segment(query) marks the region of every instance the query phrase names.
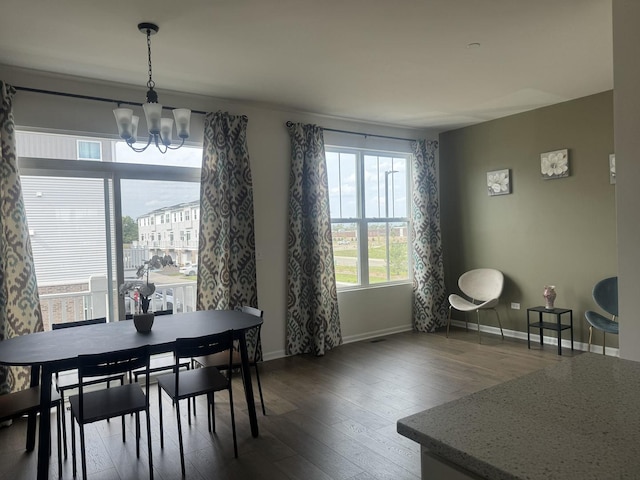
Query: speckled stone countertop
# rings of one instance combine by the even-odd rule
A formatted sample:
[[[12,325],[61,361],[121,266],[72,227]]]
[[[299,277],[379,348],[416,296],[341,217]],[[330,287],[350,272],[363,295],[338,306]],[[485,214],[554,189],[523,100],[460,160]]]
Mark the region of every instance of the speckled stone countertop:
[[[419,443],[433,453],[485,478],[499,480],[543,479],[572,480],[640,479],[640,363],[595,354],[585,353],[544,369],[399,420],[397,432]]]

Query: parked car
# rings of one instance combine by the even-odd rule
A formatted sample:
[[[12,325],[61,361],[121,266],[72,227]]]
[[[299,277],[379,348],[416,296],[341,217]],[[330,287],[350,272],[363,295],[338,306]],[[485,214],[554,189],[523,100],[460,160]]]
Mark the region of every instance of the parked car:
[[[193,276],[197,275],[198,271],[198,264],[189,264],[184,266],[179,269],[179,272],[187,276]]]

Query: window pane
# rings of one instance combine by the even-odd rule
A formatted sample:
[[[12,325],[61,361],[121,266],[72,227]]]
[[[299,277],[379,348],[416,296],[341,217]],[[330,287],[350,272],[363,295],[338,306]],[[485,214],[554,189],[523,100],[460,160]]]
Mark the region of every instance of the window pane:
[[[78,140],[77,144],[78,148],[78,159],[89,160],[101,160],[101,143],[93,141],[86,141]]]
[[[330,198],[330,208],[331,218],[357,218],[357,188],[356,165],[356,155],[352,153],[339,153],[330,151],[326,153],[328,179],[328,183]]]
[[[156,254],[165,261],[163,267],[151,271],[149,281],[156,284],[156,292],[150,310],[155,311],[169,309],[178,312],[195,310],[198,261],[198,246],[200,195],[200,183],[138,180],[122,180],[122,191],[123,237],[125,279],[134,279],[137,269]],[[125,313],[131,313],[131,299],[125,299]]]
[[[184,146],[177,150],[170,150],[165,154],[161,154],[156,147],[152,145],[146,150],[140,153],[132,151],[130,147],[123,141],[114,141],[115,146],[114,153],[114,162],[139,164],[172,166],[201,168],[202,164],[202,148]],[[136,146],[142,147],[144,144],[137,143]]]
[[[365,198],[364,202],[366,218],[407,218],[407,175],[408,163],[406,158],[387,156],[369,155],[364,155],[364,180]]]
[[[338,286],[351,286],[359,284],[358,261],[358,247],[357,224],[353,223],[332,223],[332,234],[336,281]]]
[[[23,176],[21,180],[43,316],[45,330],[49,330],[52,323],[56,323],[108,316],[108,258],[107,253],[108,239],[113,246],[113,231],[107,232],[105,213],[104,180],[91,178],[70,178]]]
[[[372,284],[409,279],[409,265],[408,222],[368,223],[368,249],[369,283]]]

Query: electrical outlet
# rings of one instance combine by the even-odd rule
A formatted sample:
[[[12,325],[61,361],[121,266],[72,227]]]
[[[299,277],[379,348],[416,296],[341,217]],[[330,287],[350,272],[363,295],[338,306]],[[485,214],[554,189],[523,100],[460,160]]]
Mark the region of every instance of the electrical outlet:
[[[512,302],[511,303],[511,309],[519,310],[520,308],[520,303]]]

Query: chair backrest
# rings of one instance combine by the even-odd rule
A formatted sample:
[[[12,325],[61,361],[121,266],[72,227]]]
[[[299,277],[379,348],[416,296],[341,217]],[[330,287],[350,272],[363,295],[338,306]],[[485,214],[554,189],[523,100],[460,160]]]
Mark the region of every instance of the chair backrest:
[[[51,326],[52,330],[56,330],[59,329],[76,327],[94,324],[106,323],[106,317],[102,317],[98,318],[84,320],[70,322],[58,323],[53,323]]]
[[[260,309],[249,306],[242,306],[242,312],[246,313],[262,318],[264,312]]]
[[[486,268],[482,268],[467,271],[459,277],[458,284],[461,291],[473,300],[486,301],[500,297],[503,289],[504,281],[504,275],[498,270]]]
[[[260,334],[261,330],[261,325],[248,330],[246,333],[246,339],[249,358],[251,363],[262,360],[262,353],[261,338]],[[242,306],[242,312],[247,313],[262,318],[264,313],[262,310],[249,306]]]
[[[594,285],[592,295],[597,305],[612,316],[617,317],[618,315],[618,281],[617,276],[602,279]]]

